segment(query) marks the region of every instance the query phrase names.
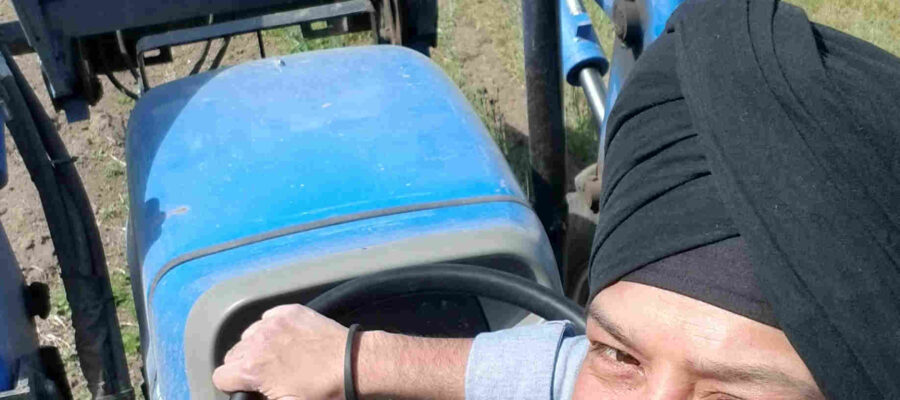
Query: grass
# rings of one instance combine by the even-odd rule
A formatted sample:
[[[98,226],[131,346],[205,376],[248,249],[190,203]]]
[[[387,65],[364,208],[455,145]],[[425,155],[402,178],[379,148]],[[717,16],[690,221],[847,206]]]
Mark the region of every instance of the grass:
[[[867,41],[895,55],[900,56],[900,1],[894,0],[788,0],[788,2],[799,6],[804,9],[811,20],[829,26]]]
[[[129,108],[133,107],[135,103],[134,99],[131,98],[122,93],[118,92],[116,93],[117,99],[116,97],[116,102],[121,105]]]
[[[265,33],[276,45],[281,53],[287,53],[287,54],[331,48],[348,46],[369,44],[373,43],[372,32],[360,32],[314,39],[305,39],[301,30],[298,26],[289,27],[272,30]]]
[[[491,136],[502,152],[521,186],[528,196],[531,192],[531,186],[529,170],[530,163],[527,144],[509,130],[504,114],[499,109],[497,100],[498,96],[495,92],[492,96],[485,87],[467,95],[476,112],[481,118]]]
[[[469,39],[490,42],[489,51],[494,54],[504,73],[512,77],[517,85],[524,86],[525,82],[523,62],[523,34],[521,20],[521,2],[517,0],[447,0],[440,3],[439,46],[433,50],[432,58],[457,84],[473,106],[509,161],[521,185],[529,189],[530,165],[528,159],[527,140],[512,140],[502,114],[498,117],[498,103],[508,100],[500,97],[500,90],[479,85],[469,71],[463,70],[467,55],[466,47],[475,44],[459,41],[459,27],[475,26],[487,36]],[[577,168],[593,163],[596,159],[598,128],[581,90],[565,85],[563,99],[568,152],[571,164]],[[595,22],[596,31],[607,54],[611,54],[613,35],[613,27],[603,15],[600,7],[591,2],[585,6]]]
[[[113,268],[110,277],[114,300],[117,310],[121,313],[129,313],[132,321],[137,319],[134,301],[132,294],[130,277],[126,269],[120,268]],[[138,354],[140,349],[140,343],[139,330],[135,324],[120,324],[124,350],[127,355],[134,356]]]

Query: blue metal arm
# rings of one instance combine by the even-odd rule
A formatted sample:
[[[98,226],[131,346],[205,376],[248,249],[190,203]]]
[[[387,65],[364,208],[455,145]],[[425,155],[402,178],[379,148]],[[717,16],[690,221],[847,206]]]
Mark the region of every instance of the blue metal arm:
[[[599,125],[603,120],[606,112],[605,107],[606,89],[601,77],[609,69],[609,63],[600,46],[589,17],[579,0],[558,0],[561,47],[561,53],[563,72],[567,82],[574,86],[580,86],[584,91],[590,107]]]
[[[616,38],[616,44],[611,63],[607,60],[600,47],[589,18],[579,0],[558,0],[559,10],[561,53],[564,75],[568,83],[574,86],[580,86],[584,89],[586,97],[600,128],[599,140],[600,144],[598,163],[602,164],[605,151],[605,120],[608,109],[612,107],[631,69],[640,53],[663,33],[667,20],[683,0],[595,0],[607,16],[617,27],[617,31],[638,33],[623,43],[622,36]],[[608,89],[601,79],[608,69],[610,74]],[[626,17],[630,14],[635,17]]]
[[[605,74],[609,67],[609,63],[600,46],[589,17],[580,1],[581,0],[558,0],[559,8],[562,66],[567,82],[574,86],[580,86],[579,77],[581,70],[588,67],[595,68],[600,75]]]

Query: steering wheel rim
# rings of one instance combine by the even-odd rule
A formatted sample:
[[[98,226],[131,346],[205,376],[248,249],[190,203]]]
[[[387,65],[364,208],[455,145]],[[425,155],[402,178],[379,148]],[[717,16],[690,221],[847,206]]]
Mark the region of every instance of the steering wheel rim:
[[[326,316],[347,314],[358,308],[389,297],[434,292],[461,294],[488,298],[514,305],[548,320],[567,320],[571,322],[577,334],[583,334],[585,330],[584,311],[581,307],[562,295],[532,281],[510,273],[483,267],[457,264],[438,264],[427,266],[422,266],[389,270],[363,276],[343,283],[318,296],[306,305]]]
[[[435,265],[393,269],[359,277],[343,283],[325,292],[305,305],[325,316],[346,314],[366,305],[390,297],[435,292],[461,294],[489,298],[517,306],[548,320],[567,320],[571,322],[577,335],[585,332],[585,317],[582,307],[562,295],[532,281],[513,274],[483,267],[457,264],[435,264]],[[252,393],[245,392],[231,393],[230,400],[249,400],[254,398]]]

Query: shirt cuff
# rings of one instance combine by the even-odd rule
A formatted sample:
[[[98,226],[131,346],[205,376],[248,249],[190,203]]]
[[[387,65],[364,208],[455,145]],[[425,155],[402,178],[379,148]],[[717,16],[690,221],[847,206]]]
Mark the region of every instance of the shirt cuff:
[[[576,354],[559,359],[561,349],[565,349],[566,353],[579,347],[564,338],[574,335],[570,324],[564,321],[555,321],[542,324],[480,334],[474,340],[469,357],[466,374],[466,400],[508,399],[533,400],[544,400],[553,399],[555,394],[571,392],[571,388],[565,388],[572,385],[581,361]],[[558,367],[564,372],[563,376],[553,379]]]

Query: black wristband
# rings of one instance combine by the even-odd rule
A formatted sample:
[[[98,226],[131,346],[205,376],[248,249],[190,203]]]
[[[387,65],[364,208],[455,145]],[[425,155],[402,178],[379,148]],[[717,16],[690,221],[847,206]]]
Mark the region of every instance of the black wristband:
[[[355,335],[359,327],[359,324],[352,324],[348,329],[348,334],[345,348],[344,367],[344,392],[345,400],[357,400],[357,395],[354,382],[353,367],[353,347]]]

